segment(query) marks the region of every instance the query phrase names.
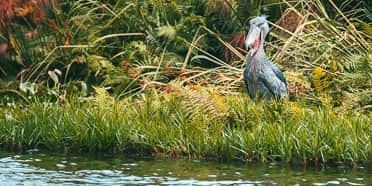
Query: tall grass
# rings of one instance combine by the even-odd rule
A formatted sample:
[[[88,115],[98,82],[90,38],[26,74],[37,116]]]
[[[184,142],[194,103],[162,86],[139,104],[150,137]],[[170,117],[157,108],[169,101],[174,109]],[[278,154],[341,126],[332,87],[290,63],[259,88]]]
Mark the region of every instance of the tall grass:
[[[56,104],[36,102],[24,107],[20,106],[1,110],[0,123],[0,143],[3,148],[17,149],[42,148],[59,151],[78,152],[136,153],[159,156],[187,156],[195,158],[211,158],[223,160],[240,160],[245,162],[256,161],[282,161],[290,163],[349,163],[353,164],[371,162],[372,154],[372,127],[371,114],[363,114],[356,112],[337,110],[329,106],[317,107],[312,108],[303,104],[288,102],[280,103],[269,106],[262,103],[254,104],[245,96],[220,96],[200,91],[194,93],[189,90],[179,90],[173,93],[159,95],[154,92],[144,94],[138,98],[126,98],[122,100],[116,100],[102,91],[93,100],[83,101],[77,99],[67,104]],[[208,107],[203,103],[188,104],[191,98],[190,93],[210,98],[211,103]]]

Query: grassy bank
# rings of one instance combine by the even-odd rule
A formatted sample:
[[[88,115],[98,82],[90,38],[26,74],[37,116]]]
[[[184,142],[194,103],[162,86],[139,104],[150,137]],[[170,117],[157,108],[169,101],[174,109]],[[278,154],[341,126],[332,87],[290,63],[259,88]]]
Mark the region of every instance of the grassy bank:
[[[96,97],[86,100],[77,99],[66,103],[32,103],[26,106],[16,106],[1,110],[0,119],[0,143],[3,148],[17,149],[38,148],[61,151],[78,152],[102,152],[151,154],[157,156],[165,155],[176,156],[189,156],[195,158],[211,158],[227,160],[256,161],[264,161],[277,160],[285,162],[300,163],[371,163],[372,153],[372,122],[370,113],[363,114],[358,112],[332,108],[326,105],[314,107],[299,103],[286,102],[269,106],[262,104],[255,105],[245,96],[221,96],[209,91],[184,89],[173,93],[165,94],[147,93],[135,98],[126,98],[119,101],[111,97],[103,91],[98,91]]]

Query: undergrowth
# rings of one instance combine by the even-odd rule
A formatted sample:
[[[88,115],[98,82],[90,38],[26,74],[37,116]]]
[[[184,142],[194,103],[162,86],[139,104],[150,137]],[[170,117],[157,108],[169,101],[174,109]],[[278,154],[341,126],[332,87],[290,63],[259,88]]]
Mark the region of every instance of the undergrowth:
[[[245,162],[258,161],[281,161],[291,163],[340,163],[354,164],[371,162],[372,152],[371,140],[372,128],[371,114],[340,110],[330,106],[312,107],[305,104],[286,101],[269,105],[262,103],[253,104],[246,96],[221,96],[209,91],[195,91],[183,89],[172,93],[159,95],[155,92],[150,92],[134,97],[117,100],[107,94],[104,90],[99,89],[95,98],[87,100],[73,99],[68,103],[60,104],[56,103],[34,102],[26,106],[14,106],[1,110],[0,123],[0,140],[2,148],[22,150],[33,148],[40,148],[59,151],[73,152],[137,153],[146,155],[163,156],[187,156],[193,158],[212,158],[222,160],[240,160]],[[190,94],[211,98],[208,105],[201,102],[191,105],[186,103],[193,98]]]

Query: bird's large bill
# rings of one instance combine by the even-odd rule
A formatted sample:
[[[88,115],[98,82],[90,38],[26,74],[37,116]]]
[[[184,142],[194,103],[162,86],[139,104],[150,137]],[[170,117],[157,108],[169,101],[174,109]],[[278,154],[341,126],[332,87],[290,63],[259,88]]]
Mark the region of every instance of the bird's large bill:
[[[246,47],[251,49],[251,56],[252,56],[256,53],[260,46],[261,42],[261,30],[257,27],[251,27],[250,31],[248,32],[248,36],[245,43]]]

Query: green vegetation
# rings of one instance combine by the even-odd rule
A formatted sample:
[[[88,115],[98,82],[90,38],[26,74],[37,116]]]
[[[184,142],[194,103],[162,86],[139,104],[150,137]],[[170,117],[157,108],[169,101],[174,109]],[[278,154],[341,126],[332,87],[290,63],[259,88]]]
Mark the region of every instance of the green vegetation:
[[[179,95],[169,94],[156,95],[147,93],[140,98],[128,98],[120,100],[115,100],[102,90],[97,90],[96,99],[82,102],[77,100],[67,105],[61,105],[50,103],[34,103],[25,107],[17,107],[4,111],[0,120],[1,146],[12,149],[33,148],[45,148],[51,150],[72,152],[141,153],[147,155],[152,154],[158,156],[166,155],[175,156],[187,156],[195,158],[213,158],[222,160],[263,161],[279,160],[295,163],[363,163],[371,161],[372,151],[372,142],[371,138],[372,128],[372,117],[354,112],[337,110],[331,107],[311,108],[307,105],[287,102],[268,106],[263,104],[259,105],[254,105],[244,96],[219,97],[206,91],[202,94],[193,90],[179,90]],[[209,104],[201,103],[188,104],[196,97],[207,99]]]
[[[208,158],[250,160],[279,160],[291,162],[342,163],[371,162],[372,152],[371,140],[372,78],[372,62],[371,45],[372,35],[370,1],[345,0],[299,1],[273,0],[256,1],[244,0],[180,0],[163,1],[159,0],[137,1],[85,0],[71,1],[41,0],[33,1],[5,0],[0,8],[0,143],[3,148],[18,149],[38,147],[69,151],[101,151],[171,155],[185,155]],[[253,104],[247,97],[242,82],[242,73],[245,63],[244,42],[250,19],[264,13],[269,15],[271,31],[265,48],[273,62],[283,70],[288,82],[289,100],[269,106],[262,103]]]

